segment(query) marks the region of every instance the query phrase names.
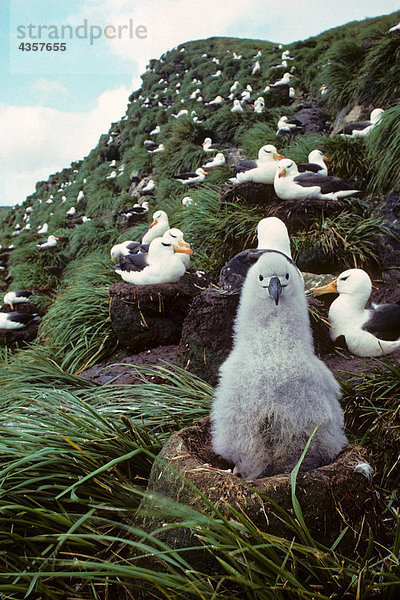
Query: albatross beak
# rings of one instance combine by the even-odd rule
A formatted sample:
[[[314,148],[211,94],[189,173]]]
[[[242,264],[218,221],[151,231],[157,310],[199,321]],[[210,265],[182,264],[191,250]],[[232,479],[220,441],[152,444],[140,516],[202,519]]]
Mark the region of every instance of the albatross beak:
[[[181,237],[179,240],[178,247],[183,247],[190,248],[190,244],[188,243]]]
[[[155,219],[154,218],[152,222],[149,227],[150,228],[151,228],[157,224],[157,220]]]
[[[312,290],[314,294],[318,295],[322,295],[328,293],[337,293],[337,281],[335,278],[335,280],[324,286],[315,288]]]
[[[274,152],[273,157],[276,160],[280,160],[285,158],[284,156],[277,153],[275,153]]]
[[[276,276],[271,278],[269,283],[268,288],[269,293],[275,301],[276,305],[278,305],[279,299],[279,297],[282,291],[282,286],[278,277],[277,278]]]
[[[324,155],[322,156],[324,157],[322,157],[325,162],[332,162],[332,159]]]
[[[286,170],[287,169],[283,168],[279,171],[278,176],[279,178],[285,176],[286,174]]]
[[[193,254],[193,250],[191,249],[189,244],[186,244],[188,245],[184,247],[182,246],[174,246],[174,252],[177,253]]]

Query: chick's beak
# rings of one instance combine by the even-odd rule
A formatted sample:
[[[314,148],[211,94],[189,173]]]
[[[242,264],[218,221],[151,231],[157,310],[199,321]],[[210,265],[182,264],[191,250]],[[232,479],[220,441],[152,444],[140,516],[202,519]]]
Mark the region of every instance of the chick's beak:
[[[322,295],[328,293],[337,293],[337,281],[335,278],[335,280],[324,286],[318,287],[313,289],[313,293],[317,295]]]
[[[270,280],[268,287],[269,294],[271,295],[274,300],[276,305],[278,305],[279,299],[279,297],[282,291],[282,286],[278,277],[274,276]]]

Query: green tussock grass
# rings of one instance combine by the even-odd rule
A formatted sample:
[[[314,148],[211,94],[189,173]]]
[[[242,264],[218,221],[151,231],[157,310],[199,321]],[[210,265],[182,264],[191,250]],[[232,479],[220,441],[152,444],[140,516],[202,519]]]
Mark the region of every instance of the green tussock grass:
[[[374,165],[374,169],[373,176],[370,182],[370,189],[376,193],[380,190],[385,192],[396,191],[400,191],[400,129],[399,125],[400,111],[400,103],[399,103],[385,111],[380,122],[372,131],[367,140],[367,145],[370,162]]]
[[[380,485],[387,489],[399,488],[400,480],[400,462],[398,450],[400,441],[399,415],[400,407],[400,367],[388,357],[374,360],[373,366],[365,370],[361,374],[353,373],[349,380],[341,382],[344,393],[346,424],[351,431],[370,451],[374,458],[379,476]]]
[[[302,255],[306,255],[310,252],[319,252],[321,256],[321,262],[327,262],[331,268],[334,263],[334,270],[341,268],[360,268],[372,263],[379,263],[379,258],[376,252],[376,245],[378,240],[391,234],[388,228],[381,219],[366,217],[357,213],[343,212],[338,217],[330,219],[323,216],[315,221],[306,231],[298,233],[291,238],[294,259],[299,261]]]
[[[207,271],[212,277],[218,279],[220,268],[236,253],[255,244],[255,228],[262,216],[256,209],[229,203],[219,204],[219,190],[205,186],[190,195],[197,203],[186,208],[182,207],[178,217],[181,228],[194,250],[195,255],[199,252],[196,264]]]
[[[112,270],[108,265],[108,260],[88,257],[77,267],[73,277],[68,280],[73,284],[65,289],[53,304],[41,323],[38,342],[50,347],[56,358],[60,361],[64,368],[74,372],[91,364],[112,350],[116,345],[116,340],[111,328],[109,313],[109,285],[116,280]],[[101,276],[98,270],[100,266]]]

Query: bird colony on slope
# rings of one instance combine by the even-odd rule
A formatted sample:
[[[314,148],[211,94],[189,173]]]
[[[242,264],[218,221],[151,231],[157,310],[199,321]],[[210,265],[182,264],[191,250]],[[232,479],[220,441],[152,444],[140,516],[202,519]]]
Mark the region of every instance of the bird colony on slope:
[[[312,469],[332,461],[347,442],[343,429],[343,415],[339,402],[339,386],[332,374],[314,352],[302,274],[293,262],[286,223],[275,217],[261,219],[257,227],[257,248],[251,248],[237,254],[221,269],[219,282],[222,293],[241,293],[234,329],[233,349],[221,368],[211,413],[213,449],[234,465],[234,473],[250,479],[290,470],[296,465],[308,439],[315,432],[302,467]],[[298,164],[279,153],[273,144],[265,144],[259,149],[258,157],[232,163],[229,152],[207,136],[202,145],[204,156],[196,170],[171,175],[172,180],[184,186],[196,186],[202,183],[211,171],[228,165],[234,170],[229,182],[234,185],[250,182],[271,186],[281,201],[336,200],[361,193],[354,185],[328,174],[328,158],[318,148],[309,153],[308,162]],[[381,356],[400,348],[400,306],[387,304],[365,308],[371,292],[370,276],[360,269],[351,269],[341,274],[331,285],[315,289],[315,294],[334,292],[340,294],[329,309],[330,333],[333,340],[343,336],[350,351],[357,356]],[[171,228],[166,211],[157,210],[150,225],[137,240],[128,240],[113,246],[110,251],[115,271],[126,283],[134,285],[177,283],[190,266],[190,256],[193,252],[181,229]],[[258,115],[265,111],[264,95],[252,100],[252,85],[242,86],[237,79],[231,86],[228,98],[218,94],[213,99],[205,100],[201,92],[202,80],[195,78],[192,82],[196,87],[186,100],[199,102],[211,112],[227,105],[233,114],[242,115],[251,110]],[[20,329],[40,320],[39,315],[14,311],[15,306],[30,300],[33,290],[12,290],[5,295],[4,302],[13,312],[0,312],[0,329]],[[262,92],[267,95],[274,88],[288,87],[295,76],[294,56],[283,50],[280,63],[269,67],[287,69],[282,77],[269,81]],[[372,110],[369,120],[346,125],[340,135],[365,138],[381,121],[383,109]],[[143,182],[140,193],[150,199],[118,213],[127,217],[147,214],[153,194],[159,183],[152,175]],[[291,139],[304,129],[301,121],[282,115],[277,122],[276,136]],[[154,123],[143,146],[147,154],[165,153],[165,145],[154,140],[162,133],[163,125]],[[49,223],[43,223],[36,232],[49,237],[35,245],[40,252],[56,248],[59,237],[49,233]],[[190,118],[197,124],[205,118],[184,106],[170,115],[173,119]],[[124,167],[111,160],[105,180],[112,182],[123,175]],[[151,109],[157,100],[157,107],[168,108],[161,99],[140,96],[132,102],[140,102],[143,109]],[[255,55],[249,77],[262,78],[261,51]],[[65,213],[68,219],[75,218],[78,204],[86,198],[81,189],[74,202]],[[225,77],[217,57],[210,59],[217,66],[212,78]],[[23,220],[28,231],[33,207],[27,207]],[[197,203],[186,195],[181,202],[188,210]],[[18,222],[13,235],[18,236],[22,228]],[[289,98],[295,98],[295,89],[289,88]],[[44,201],[50,205],[54,204],[54,195]],[[181,84],[177,82],[175,92],[179,97]],[[241,61],[241,56],[233,52],[233,60]],[[92,218],[85,215],[80,220],[85,222]],[[321,94],[329,91],[323,86]]]

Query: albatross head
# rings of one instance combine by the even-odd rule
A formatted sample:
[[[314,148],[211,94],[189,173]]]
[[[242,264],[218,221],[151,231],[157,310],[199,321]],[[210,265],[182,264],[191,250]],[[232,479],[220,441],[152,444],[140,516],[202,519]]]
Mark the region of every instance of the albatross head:
[[[351,296],[355,303],[364,306],[370,295],[372,290],[372,284],[369,275],[361,269],[348,269],[340,274],[337,279],[324,286],[318,287],[313,290],[313,294],[320,295],[330,293],[336,293]]]
[[[285,304],[300,294],[304,295],[304,286],[301,274],[291,259],[282,252],[275,250],[266,250],[260,257],[256,263],[249,271],[248,275],[249,281],[254,287],[254,291],[259,297],[261,296],[271,306],[279,304],[281,298],[285,298]]]

